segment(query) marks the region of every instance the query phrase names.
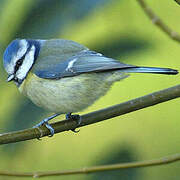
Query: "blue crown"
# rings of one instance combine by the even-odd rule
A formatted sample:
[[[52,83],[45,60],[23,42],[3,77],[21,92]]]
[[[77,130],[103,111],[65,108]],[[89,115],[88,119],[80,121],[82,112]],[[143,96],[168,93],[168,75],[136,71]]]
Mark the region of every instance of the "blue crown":
[[[20,39],[15,39],[17,40],[14,40],[9,44],[4,53],[3,57],[3,61],[4,67],[8,65],[9,64],[10,64],[12,57],[16,54],[20,47],[19,40]]]

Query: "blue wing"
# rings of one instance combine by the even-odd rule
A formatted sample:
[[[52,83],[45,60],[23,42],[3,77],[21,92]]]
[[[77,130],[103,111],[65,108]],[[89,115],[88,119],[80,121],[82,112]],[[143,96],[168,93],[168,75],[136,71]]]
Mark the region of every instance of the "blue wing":
[[[109,71],[121,69],[131,68],[136,66],[129,65],[121,63],[119,61],[109,58],[106,57],[99,53],[94,52],[94,51],[85,50],[80,52],[66,60],[62,61],[55,60],[53,64],[54,59],[57,59],[57,57],[50,56],[45,58],[49,60],[47,61],[52,61],[52,63],[47,63],[50,65],[46,66],[46,65],[41,68],[35,69],[34,72],[37,76],[41,78],[52,79],[59,79],[65,77],[70,77],[78,75],[83,73],[98,72]]]

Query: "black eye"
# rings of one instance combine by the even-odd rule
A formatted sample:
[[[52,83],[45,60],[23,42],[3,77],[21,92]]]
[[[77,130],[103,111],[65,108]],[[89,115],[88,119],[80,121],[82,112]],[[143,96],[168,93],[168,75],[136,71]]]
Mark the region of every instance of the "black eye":
[[[16,63],[18,66],[22,65],[22,60],[21,59],[16,62]]]
[[[23,62],[23,58],[19,59],[16,63],[15,68],[15,73],[17,71],[22,64]]]

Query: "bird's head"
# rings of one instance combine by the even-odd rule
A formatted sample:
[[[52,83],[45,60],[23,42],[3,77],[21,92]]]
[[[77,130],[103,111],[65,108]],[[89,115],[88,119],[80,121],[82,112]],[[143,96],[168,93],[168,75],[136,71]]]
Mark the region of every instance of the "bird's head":
[[[41,44],[39,40],[32,40],[20,39],[16,39],[11,42],[6,49],[3,56],[3,61],[4,67],[7,73],[8,73],[8,77],[7,80],[8,82],[13,80],[17,85],[20,85],[26,77],[28,73],[32,67],[39,53],[40,48],[40,44]]]

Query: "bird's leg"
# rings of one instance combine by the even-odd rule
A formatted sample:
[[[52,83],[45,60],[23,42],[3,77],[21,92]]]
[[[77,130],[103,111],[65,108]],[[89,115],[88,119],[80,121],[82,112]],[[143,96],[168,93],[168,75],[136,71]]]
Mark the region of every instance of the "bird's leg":
[[[34,128],[38,128],[43,125],[45,125],[48,130],[49,130],[51,134],[48,136],[51,137],[54,135],[54,130],[50,124],[47,122],[50,120],[60,115],[61,114],[55,114],[51,116],[44,119],[39,123],[36,125],[32,127]]]
[[[81,123],[82,122],[81,119],[80,115],[72,115],[71,113],[67,113],[66,116],[66,120],[73,120],[77,121],[77,128]],[[75,132],[73,133],[77,133],[81,130],[76,130],[76,128],[71,130],[71,131]]]

